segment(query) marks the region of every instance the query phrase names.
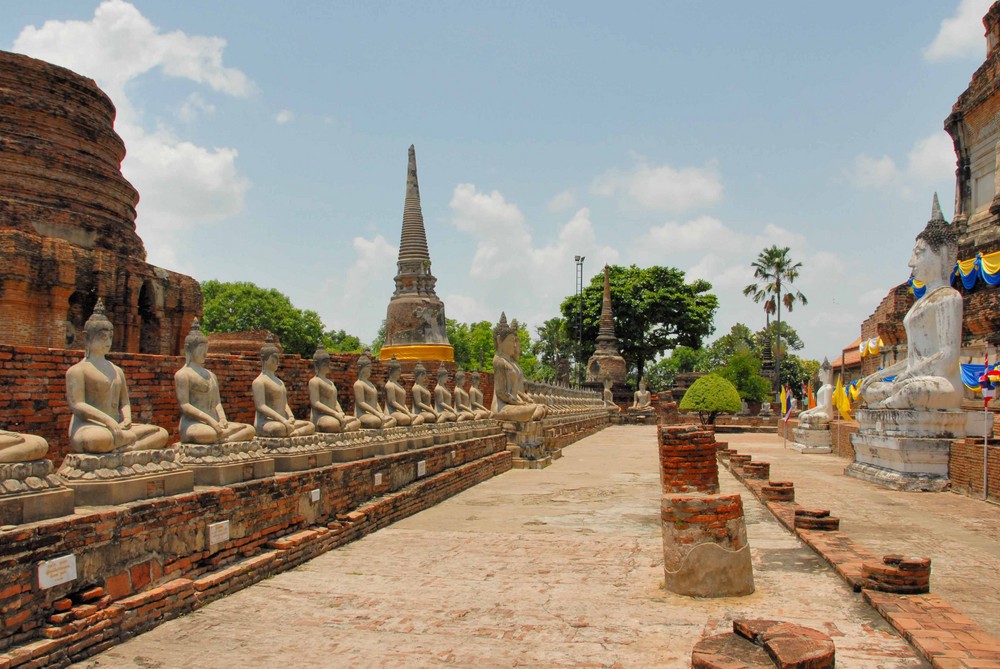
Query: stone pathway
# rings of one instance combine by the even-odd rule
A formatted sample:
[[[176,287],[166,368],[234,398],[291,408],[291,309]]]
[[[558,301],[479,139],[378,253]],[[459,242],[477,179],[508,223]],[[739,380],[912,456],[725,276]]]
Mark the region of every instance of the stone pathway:
[[[514,470],[479,485],[435,507],[212,604],[77,665],[91,669],[110,667],[343,667],[688,667],[692,645],[704,634],[730,630],[732,617],[774,617],[813,627],[834,637],[838,667],[893,668],[928,666],[860,596],[852,592],[821,559],[780,526],[769,513],[724,470],[720,475],[724,492],[743,492],[749,540],[753,549],[757,593],[743,599],[695,600],[664,592],[655,427],[622,426],[609,428],[565,449],[563,458],[545,470]]]

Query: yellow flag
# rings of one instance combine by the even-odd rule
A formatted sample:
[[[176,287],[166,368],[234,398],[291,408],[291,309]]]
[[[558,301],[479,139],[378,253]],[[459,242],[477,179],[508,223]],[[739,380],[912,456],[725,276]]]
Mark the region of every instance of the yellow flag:
[[[850,401],[840,375],[838,376],[833,397],[833,403],[837,408],[843,419],[847,420],[851,420],[850,409],[851,408]]]
[[[780,394],[781,408],[782,417],[787,413],[788,409],[788,404],[787,400],[786,389],[784,385],[782,385]]]

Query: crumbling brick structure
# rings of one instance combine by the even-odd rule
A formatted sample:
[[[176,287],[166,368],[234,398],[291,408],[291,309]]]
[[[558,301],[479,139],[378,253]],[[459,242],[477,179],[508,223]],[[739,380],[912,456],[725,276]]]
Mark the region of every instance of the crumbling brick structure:
[[[137,192],[119,171],[126,147],[113,128],[115,109],[111,101],[91,80],[60,67],[18,54],[0,52],[0,201],[0,307],[0,343],[57,348],[82,348],[79,334],[98,297],[103,297],[115,328],[114,350],[176,356],[193,319],[202,312],[201,288],[193,278],[146,264],[146,251],[135,229]]]

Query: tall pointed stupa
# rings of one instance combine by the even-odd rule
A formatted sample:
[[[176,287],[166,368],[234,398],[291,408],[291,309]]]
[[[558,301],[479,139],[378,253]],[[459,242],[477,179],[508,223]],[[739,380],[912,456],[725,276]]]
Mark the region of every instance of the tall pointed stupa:
[[[604,287],[602,309],[598,335],[596,339],[596,350],[587,363],[586,383],[603,383],[606,379],[610,379],[614,385],[626,383],[626,363],[618,350],[618,341],[615,333],[610,293],[609,274],[609,267],[605,264],[604,271]]]
[[[431,264],[421,208],[414,146],[410,145],[404,211],[394,292],[387,309],[385,342],[380,352],[380,360],[390,359],[394,354],[398,360],[454,361],[454,351],[447,338],[444,304],[435,293],[436,278],[431,274]]]

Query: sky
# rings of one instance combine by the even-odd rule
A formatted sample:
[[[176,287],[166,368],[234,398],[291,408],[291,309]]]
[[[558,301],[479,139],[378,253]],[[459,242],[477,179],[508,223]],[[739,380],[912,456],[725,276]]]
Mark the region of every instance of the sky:
[[[342,2],[5,0],[0,47],[58,64],[95,79],[117,106],[116,129],[128,147],[122,171],[140,192],[137,225],[151,263],[204,280],[248,281],[286,293],[298,308],[316,310],[327,326],[372,340],[382,320],[394,286],[409,144],[415,144],[426,232],[438,288],[449,319],[496,322],[501,310],[533,327],[558,314],[560,301],[575,291],[575,256],[582,254],[587,282],[606,264],[671,265],[710,282],[719,301],[714,339],[737,322],[761,329],[764,311],[741,293],[752,280],[751,263],[766,246],[785,245],[803,266],[796,286],[810,301],[784,316],[805,342],[804,358],[837,357],[890,288],[906,280],[913,239],[930,217],[932,194],[939,191],[946,218],[953,214],[955,156],[942,122],[985,58],[984,16],[990,0],[699,2]]]

